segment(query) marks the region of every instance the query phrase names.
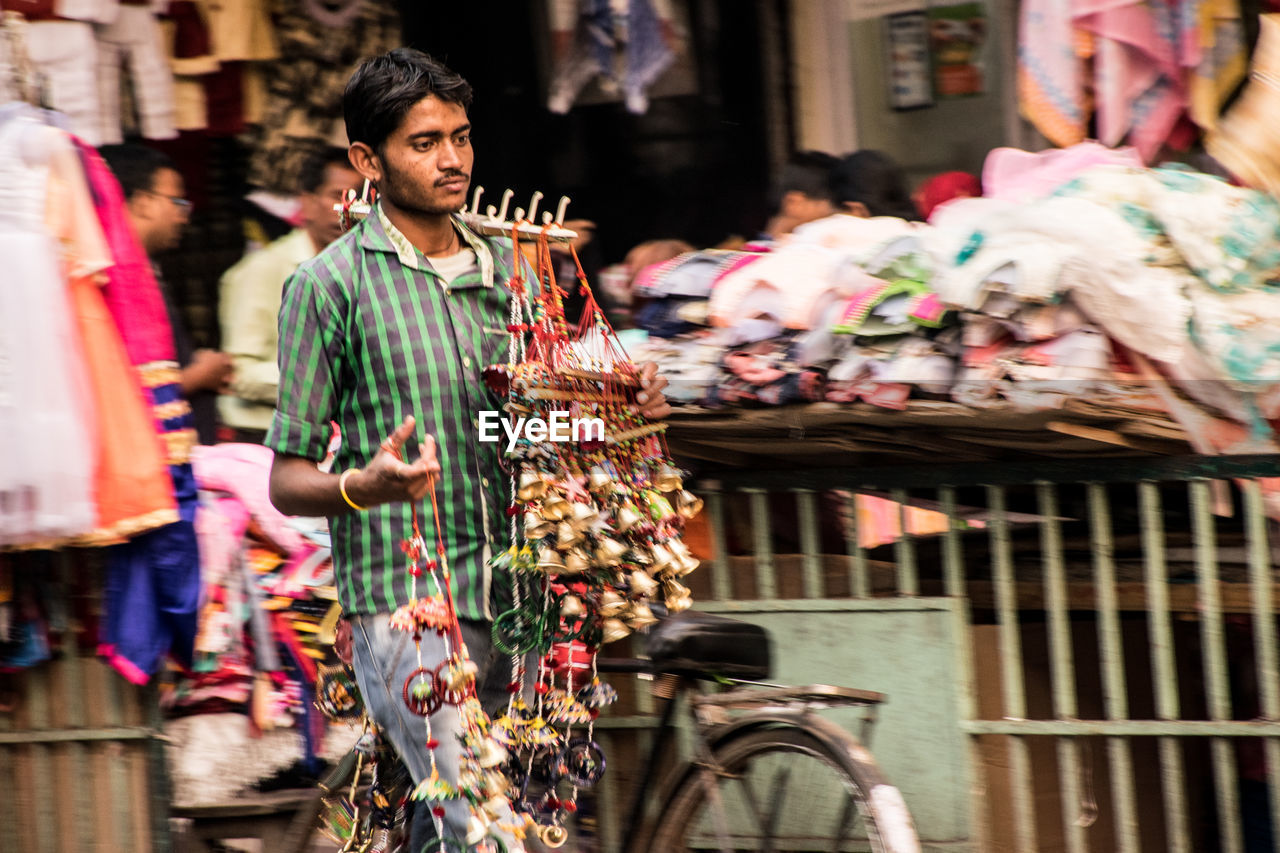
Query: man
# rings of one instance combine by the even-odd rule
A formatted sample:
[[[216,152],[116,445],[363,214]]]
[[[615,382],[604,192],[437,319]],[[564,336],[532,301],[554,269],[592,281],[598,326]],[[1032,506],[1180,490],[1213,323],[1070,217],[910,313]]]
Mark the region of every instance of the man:
[[[509,294],[504,285],[515,264],[509,242],[475,235],[454,214],[465,202],[474,160],[467,112],[472,92],[464,79],[419,51],[401,48],[363,63],[345,87],[344,108],[351,163],[378,188],[379,203],[363,222],[298,269],[286,286],[280,318],[280,391],[267,443],[276,453],[270,481],[272,502],[286,514],[330,517],[338,595],[351,626],[353,665],[368,710],[418,782],[428,777],[424,721],[406,708],[400,693],[407,677],[419,665],[410,635],[390,629],[389,614],[408,601],[411,586],[400,544],[411,535],[411,508],[417,505],[429,540],[435,527],[424,499],[434,480],[455,600],[471,658],[480,666],[480,696],[487,709],[504,700],[507,681],[490,638],[490,623],[509,578],[492,575],[488,559],[506,549],[508,480],[500,467],[501,444],[478,441],[479,412],[500,409],[503,401],[486,389],[480,372],[506,357]],[[456,780],[459,755],[457,712],[448,705],[431,718],[441,775]],[[648,418],[669,413],[653,365],[646,365],[638,403]],[[452,800],[445,808],[445,835],[466,837],[467,804]],[[418,850],[435,835],[429,808],[416,809],[410,849]],[[316,468],[330,442],[330,421],[337,421],[343,437],[330,474]],[[443,641],[432,633],[422,638],[423,666],[434,666],[444,658]]]
[[[775,239],[790,233],[799,225],[832,215],[837,212],[831,180],[833,171],[839,161],[832,155],[817,151],[801,151],[793,155],[783,167],[776,189],[777,211],[764,230],[769,238]]]
[[[356,189],[362,179],[351,166],[345,149],[330,148],[316,154],[305,164],[300,177],[301,227],[242,259],[223,275],[219,303],[223,348],[234,360],[235,375],[229,394],[220,397],[219,408],[224,423],[233,429],[235,440],[261,444],[273,416],[279,378],[277,359],[278,332],[277,321],[284,283],[299,266],[341,235],[334,205],[341,203],[348,189]]]
[[[186,199],[183,179],[171,159],[162,152],[136,143],[101,147],[100,153],[120,183],[126,203],[126,213],[135,233],[154,266],[157,254],[177,247],[189,218],[190,202]],[[180,388],[191,407],[194,424],[202,444],[215,444],[217,424],[216,396],[229,386],[233,369],[231,357],[225,353],[207,349],[195,349],[173,298],[157,269],[156,274],[165,303],[173,333],[176,353],[181,369]]]

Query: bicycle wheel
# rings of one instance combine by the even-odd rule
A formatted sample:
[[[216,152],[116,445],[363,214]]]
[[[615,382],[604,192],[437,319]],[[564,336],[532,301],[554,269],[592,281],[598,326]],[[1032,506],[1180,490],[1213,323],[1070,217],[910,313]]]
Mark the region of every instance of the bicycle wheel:
[[[850,736],[847,750],[834,750],[827,741],[799,727],[749,731],[716,748],[714,758],[724,773],[715,779],[715,794],[709,792],[708,774],[692,766],[667,799],[649,844],[650,853],[703,850],[768,851],[787,853],[870,851],[874,853],[919,853],[920,846],[900,791],[887,783],[868,752]]]

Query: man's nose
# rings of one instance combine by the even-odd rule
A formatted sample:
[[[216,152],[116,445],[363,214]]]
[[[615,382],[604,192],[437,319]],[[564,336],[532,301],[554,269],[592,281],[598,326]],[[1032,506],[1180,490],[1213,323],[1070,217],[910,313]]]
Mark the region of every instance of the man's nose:
[[[463,163],[459,147],[451,141],[445,141],[441,148],[440,157],[438,161],[438,167],[441,171],[456,170],[460,170]]]

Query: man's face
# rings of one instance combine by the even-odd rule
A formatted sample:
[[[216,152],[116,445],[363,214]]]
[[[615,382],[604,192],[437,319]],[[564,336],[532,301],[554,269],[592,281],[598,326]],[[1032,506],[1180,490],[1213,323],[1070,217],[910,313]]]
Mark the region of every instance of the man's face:
[[[379,193],[397,208],[428,215],[441,215],[458,211],[465,203],[475,155],[470,143],[470,123],[463,106],[428,96],[414,106],[396,130],[388,137],[379,153],[383,173],[378,182]]]
[[[161,168],[153,177],[151,190],[142,193],[143,197],[133,207],[137,212],[140,235],[148,254],[175,248],[179,243],[189,218],[190,203],[186,201],[184,183],[180,174],[173,169]]]
[[[313,192],[302,193],[301,206],[303,223],[317,249],[321,249],[338,238],[342,233],[334,206],[342,203],[348,190],[353,188],[358,192],[361,185],[361,178],[353,168],[330,163],[326,168],[324,183]]]

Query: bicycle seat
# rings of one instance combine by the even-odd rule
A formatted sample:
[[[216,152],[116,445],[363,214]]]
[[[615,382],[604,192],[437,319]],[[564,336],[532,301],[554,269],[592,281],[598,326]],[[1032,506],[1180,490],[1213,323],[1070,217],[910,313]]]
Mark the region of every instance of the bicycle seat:
[[[767,630],[754,624],[703,612],[687,611],[662,619],[648,634],[645,649],[655,673],[670,673],[695,678],[723,677],[750,680],[766,680],[771,674],[771,641]]]

